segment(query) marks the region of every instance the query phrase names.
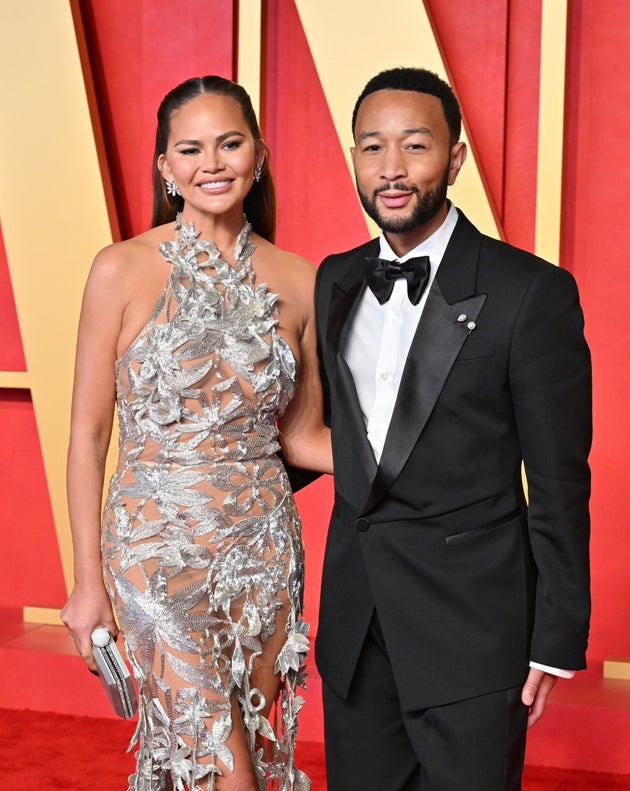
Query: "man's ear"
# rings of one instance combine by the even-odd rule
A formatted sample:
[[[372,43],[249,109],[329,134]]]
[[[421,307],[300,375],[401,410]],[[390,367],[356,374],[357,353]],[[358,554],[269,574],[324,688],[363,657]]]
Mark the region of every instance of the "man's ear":
[[[451,186],[454,184],[467,155],[467,151],[466,142],[461,141],[451,146],[451,152],[448,176],[448,185]]]

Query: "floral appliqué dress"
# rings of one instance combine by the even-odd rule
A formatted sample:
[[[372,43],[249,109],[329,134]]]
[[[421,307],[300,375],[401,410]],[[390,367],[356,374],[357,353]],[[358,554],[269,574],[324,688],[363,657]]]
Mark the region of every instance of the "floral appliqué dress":
[[[120,429],[118,466],[112,478],[103,517],[102,544],[104,575],[139,689],[139,723],[131,745],[138,744],[136,773],[128,780],[133,791],[214,789],[217,773],[233,766],[234,757],[227,740],[239,716],[262,789],[306,791],[311,783],[293,764],[298,711],[303,703],[295,688],[303,685],[308,625],[301,620],[303,585],[303,553],[300,523],[285,470],[278,457],[277,418],[283,414],[296,386],[296,362],[286,341],[277,332],[276,295],[256,283],[250,259],[254,249],[247,222],[239,235],[232,265],[222,259],[215,242],[200,239],[193,225],[177,221],[177,239],[160,244],[160,253],[172,265],[169,280],[145,328],[116,364],[117,406]]]

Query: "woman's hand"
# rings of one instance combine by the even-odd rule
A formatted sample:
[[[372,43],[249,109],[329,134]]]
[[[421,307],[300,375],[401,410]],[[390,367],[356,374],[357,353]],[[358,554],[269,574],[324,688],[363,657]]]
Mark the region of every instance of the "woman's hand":
[[[115,639],[118,632],[118,628],[114,619],[111,603],[101,578],[92,583],[87,583],[76,584],[61,612],[61,619],[68,629],[70,634],[70,638],[90,670],[96,671],[97,667],[94,660],[90,636],[97,626],[105,626]]]

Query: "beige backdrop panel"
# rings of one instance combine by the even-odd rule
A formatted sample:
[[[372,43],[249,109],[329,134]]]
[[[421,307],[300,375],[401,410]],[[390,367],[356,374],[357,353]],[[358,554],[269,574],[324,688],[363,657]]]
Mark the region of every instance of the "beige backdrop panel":
[[[559,263],[561,220],[563,156],[564,140],[564,115],[566,59],[567,0],[543,0],[542,9],[539,118],[537,161],[536,229],[535,253],[555,264]]]

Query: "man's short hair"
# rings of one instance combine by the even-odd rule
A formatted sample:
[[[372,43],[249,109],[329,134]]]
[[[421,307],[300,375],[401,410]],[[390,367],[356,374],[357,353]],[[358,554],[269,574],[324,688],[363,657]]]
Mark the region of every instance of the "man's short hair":
[[[450,86],[436,74],[426,69],[410,67],[399,67],[380,72],[368,81],[356,102],[352,116],[352,132],[354,137],[357,116],[360,105],[367,96],[379,90],[396,90],[411,91],[428,94],[434,96],[440,100],[449,131],[451,145],[458,142],[461,132],[461,113],[459,104]]]

